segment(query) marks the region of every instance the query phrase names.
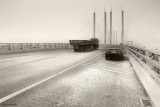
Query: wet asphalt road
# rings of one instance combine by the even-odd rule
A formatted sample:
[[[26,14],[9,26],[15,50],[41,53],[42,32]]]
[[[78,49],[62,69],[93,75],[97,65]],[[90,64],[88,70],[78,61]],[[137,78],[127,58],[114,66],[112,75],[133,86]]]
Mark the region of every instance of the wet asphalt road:
[[[21,107],[142,107],[140,99],[149,99],[148,95],[135,74],[126,56],[123,60],[114,61],[116,60],[106,60],[104,54],[101,54],[96,57],[68,70],[65,72],[47,81],[24,92],[0,104],[0,107],[14,107],[12,106]],[[83,53],[73,52],[70,50],[56,50],[50,51],[19,54],[18,56],[11,55],[5,56],[1,56],[0,67],[0,99],[12,93],[30,85],[57,73],[84,60],[101,52],[100,50],[98,51],[87,52]]]

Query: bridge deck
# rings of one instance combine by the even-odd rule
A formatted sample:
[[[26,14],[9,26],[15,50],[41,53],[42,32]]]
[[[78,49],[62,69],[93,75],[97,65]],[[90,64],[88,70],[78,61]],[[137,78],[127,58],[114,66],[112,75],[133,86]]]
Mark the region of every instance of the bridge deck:
[[[142,99],[150,99],[144,88],[139,80],[136,75],[126,56],[123,61],[105,60],[104,53],[98,54],[103,51],[96,51],[81,53],[76,53],[69,50],[55,50],[53,51],[49,51],[28,53],[11,55],[6,55],[0,56],[0,79],[1,77],[0,86],[0,101],[8,95],[15,93],[15,96],[8,96],[9,100],[3,101],[0,105],[0,107],[8,107],[12,106],[21,107],[70,107],[74,106],[79,107],[133,107],[143,107]],[[24,89],[29,86],[47,78],[52,75],[54,75],[50,79],[40,84],[28,89],[22,93],[18,94],[19,90]],[[91,58],[87,60],[87,58]],[[77,66],[74,65],[77,64]]]

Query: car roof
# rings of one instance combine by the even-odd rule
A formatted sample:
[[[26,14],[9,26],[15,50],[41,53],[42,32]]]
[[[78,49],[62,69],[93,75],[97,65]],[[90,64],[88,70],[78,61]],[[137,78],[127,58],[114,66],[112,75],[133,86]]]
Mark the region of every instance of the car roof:
[[[108,45],[107,44],[106,49],[121,49],[122,48],[121,45]]]
[[[122,49],[120,48],[105,48],[108,49]]]

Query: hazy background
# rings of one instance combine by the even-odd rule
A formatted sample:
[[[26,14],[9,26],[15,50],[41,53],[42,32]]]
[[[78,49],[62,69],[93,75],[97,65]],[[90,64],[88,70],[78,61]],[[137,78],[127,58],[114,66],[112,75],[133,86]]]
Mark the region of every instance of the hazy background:
[[[121,4],[125,13],[125,41],[133,41],[133,45],[143,46],[155,49],[156,48],[160,49],[160,0],[0,0],[0,43],[9,42],[68,42],[69,39],[89,39],[93,36],[92,33],[92,14],[95,8],[96,9],[97,17],[96,21],[97,25],[97,32],[96,36],[100,39],[101,43],[103,43],[103,17],[104,7],[108,14],[112,6],[113,16],[113,29],[118,31],[118,36],[119,36],[118,40],[120,43],[121,19]],[[110,16],[107,14],[107,19]],[[109,23],[108,26],[109,29]]]

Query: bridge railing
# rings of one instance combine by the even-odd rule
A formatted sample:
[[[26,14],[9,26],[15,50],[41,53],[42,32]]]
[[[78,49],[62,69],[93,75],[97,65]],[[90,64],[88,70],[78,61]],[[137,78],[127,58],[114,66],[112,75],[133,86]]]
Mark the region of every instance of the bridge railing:
[[[160,56],[158,52],[159,51],[148,50],[150,49],[141,48],[130,46],[125,45],[125,46],[129,53],[131,55],[138,61],[140,62],[141,66],[146,65],[146,67],[150,69],[149,72],[150,75],[157,81],[158,81],[159,84],[160,82]]]
[[[61,48],[66,49],[64,48],[68,49],[70,46],[70,44],[68,43],[0,43],[0,54],[12,53],[23,52],[35,51],[46,50],[59,49],[63,49]]]

